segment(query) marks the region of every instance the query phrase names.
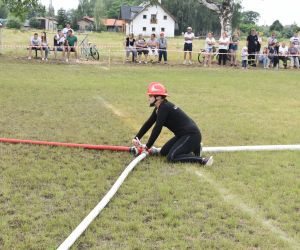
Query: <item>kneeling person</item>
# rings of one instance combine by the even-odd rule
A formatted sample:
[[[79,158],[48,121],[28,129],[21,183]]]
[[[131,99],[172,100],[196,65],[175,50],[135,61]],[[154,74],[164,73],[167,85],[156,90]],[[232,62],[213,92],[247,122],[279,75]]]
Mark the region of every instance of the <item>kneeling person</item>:
[[[141,128],[134,139],[132,141],[135,146],[139,146],[139,141],[150,128],[155,124],[151,133],[151,135],[146,145],[146,150],[151,148],[160,134],[163,127],[164,126],[174,133],[175,136],[168,141],[161,149],[160,153],[162,156],[166,156],[169,162],[182,162],[197,163],[210,166],[213,162],[213,157],[204,158],[200,157],[201,147],[201,134],[199,129],[195,122],[189,117],[178,107],[166,99],[168,95],[165,87],[161,84],[153,81],[148,87],[147,95],[149,96],[149,101],[150,107],[155,107],[151,115]]]

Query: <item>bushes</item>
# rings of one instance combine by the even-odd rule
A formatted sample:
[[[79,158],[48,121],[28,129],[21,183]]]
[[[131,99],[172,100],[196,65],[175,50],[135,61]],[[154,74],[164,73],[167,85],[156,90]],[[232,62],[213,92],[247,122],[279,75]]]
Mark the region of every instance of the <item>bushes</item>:
[[[22,23],[19,19],[14,17],[10,17],[7,22],[6,27],[9,28],[16,29],[20,29],[22,25]]]
[[[41,27],[41,21],[35,18],[31,18],[29,22],[29,24],[31,28],[40,29]]]

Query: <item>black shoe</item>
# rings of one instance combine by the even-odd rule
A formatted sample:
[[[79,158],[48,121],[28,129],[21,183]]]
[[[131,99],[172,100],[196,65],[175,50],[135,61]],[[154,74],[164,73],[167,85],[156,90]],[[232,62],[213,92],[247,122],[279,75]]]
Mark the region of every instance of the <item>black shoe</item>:
[[[213,163],[213,156],[209,156],[211,157],[203,158],[202,161],[202,165],[209,166],[211,166]]]

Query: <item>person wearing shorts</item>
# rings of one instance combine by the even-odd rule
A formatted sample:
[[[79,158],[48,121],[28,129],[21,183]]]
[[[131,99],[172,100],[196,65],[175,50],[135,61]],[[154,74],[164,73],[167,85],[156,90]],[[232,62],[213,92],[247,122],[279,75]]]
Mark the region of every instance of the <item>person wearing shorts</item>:
[[[41,52],[41,56],[43,59],[42,43],[41,39],[42,38],[38,37],[38,33],[34,33],[34,36],[31,37],[29,47],[28,49],[29,51],[28,59],[30,60],[32,57],[32,50],[36,50],[34,51],[40,50]]]
[[[141,57],[143,53],[145,58],[144,63],[147,64],[147,60],[149,51],[148,48],[147,43],[143,37],[143,36],[141,33],[138,37],[137,41],[136,42],[136,46],[138,57],[138,61],[140,65],[142,63],[141,58]]]
[[[230,41],[229,51],[231,56],[230,61],[231,59],[230,66],[235,66],[236,68],[237,64],[237,53],[239,41],[240,40],[239,35],[236,31],[231,38]]]
[[[205,42],[205,57],[204,66],[211,66],[211,62],[213,53],[213,48],[216,42],[214,37],[213,36],[211,32],[210,31],[207,35]]]
[[[192,46],[193,40],[195,37],[194,33],[192,32],[192,28],[188,26],[187,31],[184,35],[184,41],[185,39],[184,48],[184,60],[183,64],[187,64],[187,59],[186,61],[187,53],[189,53],[189,59],[188,63],[191,64],[192,64]]]

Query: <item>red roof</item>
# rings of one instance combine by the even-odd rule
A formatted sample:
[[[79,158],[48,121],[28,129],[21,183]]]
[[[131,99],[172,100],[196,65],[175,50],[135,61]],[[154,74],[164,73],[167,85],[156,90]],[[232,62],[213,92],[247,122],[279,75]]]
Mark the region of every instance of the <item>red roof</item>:
[[[103,22],[105,26],[121,26],[125,25],[125,21],[124,20],[112,19],[104,19]]]

